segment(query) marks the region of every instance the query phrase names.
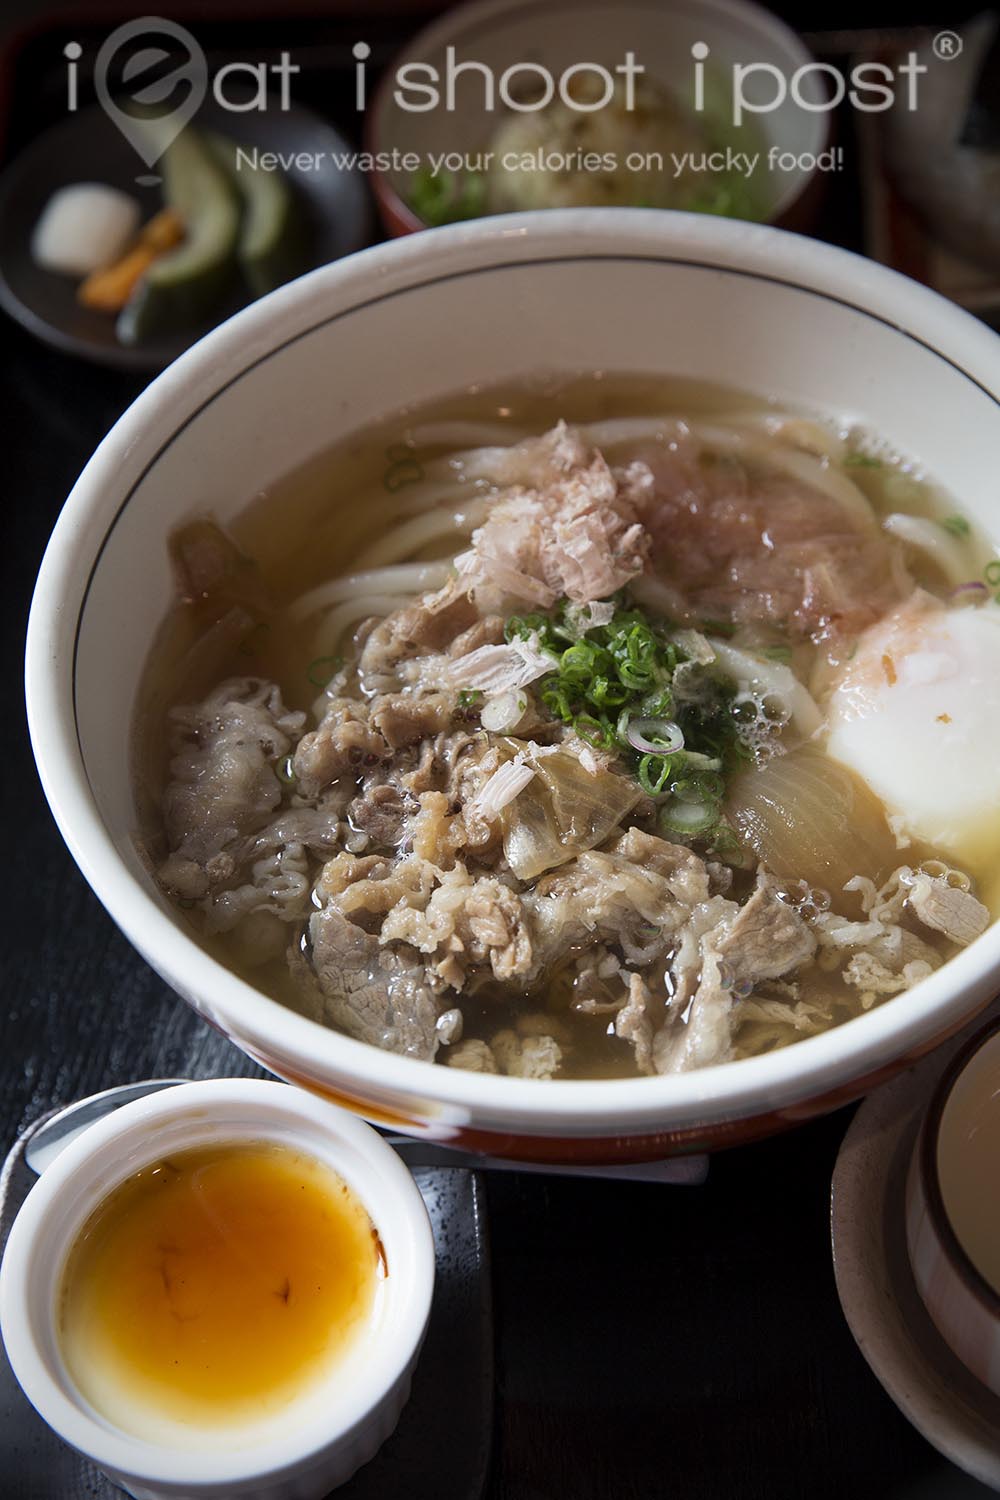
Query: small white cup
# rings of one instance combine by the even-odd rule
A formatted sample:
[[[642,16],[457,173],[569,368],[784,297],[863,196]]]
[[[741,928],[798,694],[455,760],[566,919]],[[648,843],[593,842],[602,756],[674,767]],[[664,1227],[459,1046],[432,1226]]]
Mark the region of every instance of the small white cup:
[[[435,1267],[433,1239],[423,1200],[407,1168],[373,1129],[327,1102],[287,1085],[269,1081],[232,1079],[185,1084],[135,1101],[93,1125],[64,1150],[30,1191],[11,1229],[0,1273],[0,1325],[11,1366],[28,1399],[59,1436],[91,1460],[137,1500],[318,1500],[369,1460],[394,1429],[406,1400],[430,1311]],[[363,1203],[383,1243],[388,1270],[373,1325],[348,1357],[348,1375],[321,1381],[291,1407],[289,1429],[279,1437],[197,1452],[153,1444],[121,1430],[89,1406],[68,1375],[58,1344],[58,1296],[67,1256],[90,1214],[125,1179],[163,1155],[210,1144],[250,1140],[275,1142],[309,1154],[333,1167]]]
[[[1000,1019],[977,1032],[956,1054],[939,1080],[922,1124],[910,1162],[906,1190],[906,1232],[908,1252],[917,1288],[935,1327],[958,1358],[986,1386],[1000,1397],[1000,1290],[990,1284],[973,1263],[958,1237],[945,1208],[939,1169],[939,1146],[942,1124],[949,1109],[961,1103],[966,1090],[985,1075],[1000,1076]],[[998,1209],[995,1183],[1000,1182],[1000,1162],[996,1163],[997,1180],[984,1186],[984,1210],[995,1213]]]

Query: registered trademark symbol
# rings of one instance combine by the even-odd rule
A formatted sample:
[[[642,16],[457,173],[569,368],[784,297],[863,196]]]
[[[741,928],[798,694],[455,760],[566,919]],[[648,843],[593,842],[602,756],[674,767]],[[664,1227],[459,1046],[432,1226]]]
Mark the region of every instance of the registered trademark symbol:
[[[961,54],[964,45],[963,38],[955,32],[950,30],[943,30],[934,36],[932,46],[935,57],[941,60],[953,60]]]

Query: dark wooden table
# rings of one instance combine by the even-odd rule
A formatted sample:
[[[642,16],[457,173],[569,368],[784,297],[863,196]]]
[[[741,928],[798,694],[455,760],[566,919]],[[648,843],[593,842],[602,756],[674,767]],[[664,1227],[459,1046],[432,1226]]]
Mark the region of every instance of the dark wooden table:
[[[850,1113],[846,1111],[774,1141],[716,1157],[706,1186],[690,1189],[502,1175],[488,1180],[496,1311],[496,1398],[491,1500],[786,1500],[879,1496],[952,1500],[986,1493],[945,1462],[914,1432],[882,1391],[852,1341],[836,1300],[829,1245],[828,1200],[832,1165]],[[89,367],[47,350],[3,319],[0,323],[1,666],[7,695],[0,719],[0,822],[7,873],[0,905],[0,1140],[6,1143],[40,1111],[112,1084],[145,1077],[248,1075],[258,1070],[202,1022],[152,973],[112,924],[73,865],[43,802],[27,741],[21,691],[24,628],[36,568],[61,503],[92,449],[141,387],[138,380]],[[857,233],[856,205],[846,194],[828,213],[829,237],[850,241]],[[17,1490],[16,1476],[0,1474],[0,1498]]]

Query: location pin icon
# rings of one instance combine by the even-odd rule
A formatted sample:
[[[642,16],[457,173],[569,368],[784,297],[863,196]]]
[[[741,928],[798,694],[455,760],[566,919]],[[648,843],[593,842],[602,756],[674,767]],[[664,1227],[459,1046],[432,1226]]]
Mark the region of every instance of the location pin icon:
[[[100,106],[150,169],[197,111],[206,94],[208,70],[204,52],[188,30],[174,22],[160,17],[143,17],[121,25],[107,37],[99,51],[95,65],[94,87]],[[113,98],[108,84],[116,55],[139,37],[151,44],[130,53],[121,67],[121,85],[129,85],[126,97],[147,114],[131,113]],[[186,57],[163,76],[151,75],[153,69],[172,58],[173,52],[155,44],[157,38],[166,36],[183,48]],[[173,96],[182,85],[188,86],[181,100],[170,109],[158,114],[150,108]]]

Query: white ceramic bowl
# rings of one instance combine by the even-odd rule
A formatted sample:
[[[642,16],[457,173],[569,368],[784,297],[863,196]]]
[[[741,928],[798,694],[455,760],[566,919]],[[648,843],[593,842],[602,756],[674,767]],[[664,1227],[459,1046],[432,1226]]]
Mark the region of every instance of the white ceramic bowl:
[[[27,1396],[51,1428],[140,1500],[319,1500],[371,1458],[395,1426],[404,1405],[429,1314],[434,1280],[434,1244],[423,1200],[404,1164],[375,1131],[324,1101],[280,1084],[253,1079],[183,1084],[127,1105],[95,1124],[64,1149],[31,1190],[12,1227],[0,1271],[0,1321],[10,1365]],[[388,1271],[374,1322],[344,1367],[294,1403],[285,1433],[262,1441],[189,1452],[144,1441],[117,1428],[94,1411],[75,1388],[58,1350],[58,1292],[66,1257],[88,1217],[116,1186],[142,1167],[170,1152],[237,1140],[267,1140],[295,1147],[334,1167],[366,1207],[384,1246]]]
[[[754,67],[741,89],[753,111],[745,138],[733,132],[735,150],[776,150],[785,164],[760,176],[767,220],[800,229],[809,222],[814,206],[808,186],[822,180],[815,163],[828,141],[827,83],[800,38],[773,13],[747,0],[548,0],[481,0],[452,8],[415,37],[388,69],[367,117],[372,152],[418,153],[426,161],[443,153],[476,154],[489,149],[498,125],[511,111],[486,109],[483,75],[472,72],[456,81],[454,110],[444,108],[448,48],[453,48],[457,63],[475,61],[488,66],[497,82],[509,67],[542,65],[557,81],[566,69],[586,62],[613,70],[630,50],[648,78],[665,87],[676,100],[694,100],[695,74],[692,46],[707,46],[704,68],[706,100],[719,85],[729,88],[734,66]],[[425,227],[407,201],[412,175],[397,159],[372,179],[380,213],[390,233],[403,234]],[[442,105],[422,113],[403,107],[396,97],[399,71],[410,66],[423,70],[413,77],[442,79]],[[403,92],[403,101],[411,103],[416,96]],[[793,97],[793,78],[801,102]]]
[[[506,1155],[611,1161],[714,1146],[770,1131],[855,1098],[967,1021],[996,992],[1000,942],[997,926],[911,991],[838,1028],[763,1056],[670,1078],[549,1083],[478,1075],[387,1054],[317,1025],[264,997],[203,952],[151,879],[132,842],[136,819],[129,765],[129,724],[146,653],[172,594],[165,539],[173,526],[208,508],[224,522],[264,485],[362,424],[477,382],[501,385],[538,370],[671,373],[728,384],[862,419],[948,486],[962,510],[1000,541],[995,457],[1000,450],[1000,339],[966,314],[895,273],[834,248],[761,226],[654,211],[605,209],[495,218],[397,240],[313,273],[249,308],[194,347],[147,389],[106,438],[69,496],[41,568],[27,639],[27,693],[32,740],[46,793],[70,849],[102,902],[150,963],[201,1012],[265,1067],[383,1120]]]
[[[1000,1289],[990,1284],[976,1267],[956,1233],[945,1206],[939,1150],[942,1130],[949,1127],[949,1114],[980,1093],[984,1081],[1000,1080],[1000,1020],[973,1036],[950,1063],[935,1090],[914,1149],[907,1178],[906,1203],[907,1246],[917,1287],[935,1326],[955,1354],[987,1388],[1000,1397]],[[982,1184],[984,1213],[996,1215],[1000,1161],[993,1164],[993,1180]]]

